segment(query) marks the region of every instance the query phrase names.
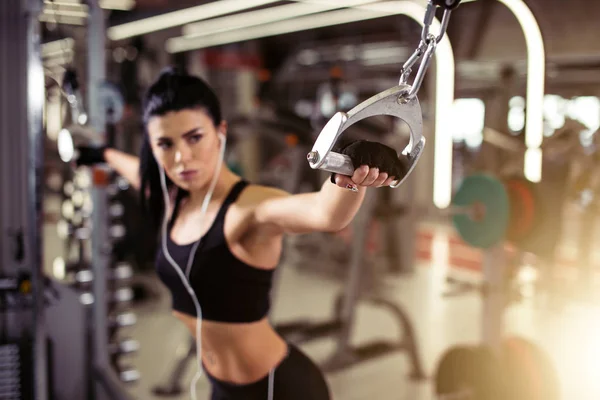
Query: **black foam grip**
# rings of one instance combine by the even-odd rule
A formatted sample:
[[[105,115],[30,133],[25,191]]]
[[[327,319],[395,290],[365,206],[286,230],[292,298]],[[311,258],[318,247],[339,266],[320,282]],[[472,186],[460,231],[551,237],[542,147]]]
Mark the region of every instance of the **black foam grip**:
[[[106,146],[97,147],[81,146],[77,148],[79,155],[76,161],[76,165],[92,165],[105,162],[104,152],[106,148]]]
[[[408,171],[409,167],[408,162],[403,155],[398,156],[394,149],[386,145],[377,142],[373,142],[364,140],[360,140],[351,143],[341,148],[336,152],[349,156],[355,169],[363,165],[367,165],[371,168],[378,168],[381,173],[387,173],[389,177],[395,177],[395,179],[402,179]],[[332,174],[330,178],[332,183],[335,183],[335,174]]]

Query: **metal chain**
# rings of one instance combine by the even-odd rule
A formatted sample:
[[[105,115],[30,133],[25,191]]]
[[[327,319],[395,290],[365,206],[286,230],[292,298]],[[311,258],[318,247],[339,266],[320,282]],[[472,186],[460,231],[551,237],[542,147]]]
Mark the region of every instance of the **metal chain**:
[[[402,85],[408,85],[408,80],[412,72],[412,68],[422,56],[423,57],[416,76],[410,89],[400,98],[401,102],[405,103],[411,100],[417,93],[423,81],[425,73],[429,66],[432,57],[435,52],[437,45],[442,39],[446,32],[452,10],[458,6],[461,0],[448,0],[444,3],[439,0],[429,0],[424,19],[424,24],[419,45],[415,51],[402,67],[399,83]],[[435,13],[438,6],[443,7],[444,11],[440,31],[437,36],[429,31],[435,17]]]

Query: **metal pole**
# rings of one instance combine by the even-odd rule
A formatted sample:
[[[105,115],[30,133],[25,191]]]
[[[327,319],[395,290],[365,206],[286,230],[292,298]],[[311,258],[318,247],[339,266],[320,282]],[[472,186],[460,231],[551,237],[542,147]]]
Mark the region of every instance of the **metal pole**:
[[[93,280],[92,289],[94,300],[92,311],[92,336],[94,372],[96,378],[94,384],[97,400],[101,400],[103,392],[105,398],[114,398],[107,390],[106,382],[116,382],[113,376],[96,376],[99,370],[105,375],[114,375],[109,363],[108,338],[108,302],[107,273],[110,266],[110,255],[109,238],[107,222],[107,197],[106,188],[109,172],[98,165],[93,171],[91,196],[93,204],[91,241],[92,247],[92,262]],[[88,67],[87,94],[89,125],[105,139],[106,119],[104,106],[101,102],[99,90],[106,77],[105,58],[105,28],[104,11],[100,8],[97,0],[88,0],[89,13],[87,37],[87,63]]]
[[[503,320],[505,308],[507,303],[506,270],[506,257],[504,249],[502,245],[498,245],[485,251],[483,259],[483,268],[484,282],[482,314],[482,335],[483,343],[489,346],[495,350],[500,351],[503,332]]]
[[[27,386],[21,388],[25,396],[43,400],[47,398],[47,372],[46,336],[44,316],[44,281],[42,271],[41,236],[42,222],[43,140],[42,119],[44,96],[44,76],[40,52],[40,41],[38,16],[43,5],[40,0],[5,0],[0,3],[0,59],[3,63],[0,73],[0,144],[4,153],[0,163],[0,187],[3,191],[0,221],[0,269],[5,276],[16,277],[19,269],[29,272],[32,290],[31,309],[25,311],[7,310],[2,333],[3,340],[14,341],[18,339],[33,350],[27,360],[22,359],[32,375],[26,378]]]
[[[47,370],[46,330],[45,325],[43,259],[42,255],[43,209],[42,199],[43,193],[44,147],[43,119],[44,93],[44,72],[41,59],[40,26],[38,17],[43,8],[43,3],[39,0],[29,0],[28,5],[27,16],[27,77],[28,109],[28,154],[27,161],[28,206],[27,241],[29,258],[27,260],[30,266],[33,295],[33,307],[34,349],[33,353],[34,377],[33,397],[37,400],[44,400],[48,397]]]
[[[106,372],[109,368],[107,305],[108,299],[107,276],[106,272],[109,267],[109,261],[110,249],[107,245],[108,241],[108,232],[106,222],[107,209],[105,201],[95,201],[105,198],[106,192],[105,187],[101,186],[95,181],[92,190],[92,197],[94,200],[94,205],[92,215],[92,226],[93,226],[91,238],[92,244],[92,262],[93,278],[92,289],[94,300],[92,311],[92,317],[93,325],[92,329],[93,351],[92,353],[95,367]],[[96,167],[93,173],[95,175],[109,173],[99,169],[102,167]],[[97,394],[105,388],[99,382],[95,382]]]
[[[21,137],[17,138],[11,133],[17,130],[25,131],[26,127],[27,94],[18,88],[26,84],[26,79],[23,73],[27,62],[25,51],[19,49],[24,49],[27,38],[25,30],[26,20],[22,18],[23,12],[18,1],[13,0],[0,3],[0,61],[3,65],[0,69],[0,134],[0,147],[3,151],[3,155],[0,159],[0,184],[4,194],[0,203],[0,271],[4,276],[13,275],[16,270],[16,263],[14,251],[17,240],[15,234],[22,231],[27,212],[24,208],[25,163],[21,161],[26,157],[26,144],[20,144]],[[20,319],[16,314],[7,310],[2,316],[2,337],[11,338],[16,334]]]
[[[88,113],[90,120],[90,125],[98,132],[104,134],[106,127],[106,118],[104,105],[101,103],[100,88],[106,78],[105,53],[106,33],[104,11],[100,7],[97,0],[87,0],[89,11],[87,38],[87,55],[88,75],[87,91]]]

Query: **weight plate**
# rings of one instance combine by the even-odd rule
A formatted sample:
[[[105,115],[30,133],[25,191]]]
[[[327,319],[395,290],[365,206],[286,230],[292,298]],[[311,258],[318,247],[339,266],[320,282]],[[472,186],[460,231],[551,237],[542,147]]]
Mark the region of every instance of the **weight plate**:
[[[506,235],[507,239],[512,243],[517,244],[531,234],[535,225],[536,205],[536,198],[531,186],[521,179],[510,179],[505,182],[505,186],[509,197],[510,207],[510,217]]]
[[[491,350],[484,346],[457,346],[448,350],[443,356],[438,366],[435,377],[435,390],[439,398],[458,399],[496,400],[504,400],[502,393],[502,364]]]
[[[475,373],[476,390],[475,391],[476,395],[475,399],[490,400],[506,400],[507,398],[504,393],[503,367],[501,361],[492,349],[483,345],[481,345],[473,348],[476,368]]]
[[[458,397],[463,395],[467,398],[473,395],[474,387],[475,354],[472,347],[468,346],[457,346],[451,348],[445,352],[438,364],[435,376],[435,391],[438,396]]]
[[[453,222],[456,229],[464,241],[472,246],[480,248],[488,248],[501,242],[504,238],[509,221],[509,214],[510,204],[508,195],[502,182],[491,176],[482,174],[467,177],[462,183],[453,200],[453,205],[461,208],[482,205],[485,211],[480,218],[475,219],[471,216],[466,214],[457,214],[453,216]]]
[[[560,192],[554,189],[549,190],[539,183],[533,183],[521,178],[514,178],[510,180],[519,183],[514,186],[520,186],[524,187],[528,194],[523,198],[523,202],[533,202],[533,205],[522,204],[522,213],[525,217],[530,219],[530,226],[526,227],[524,231],[520,232],[512,232],[513,236],[507,235],[508,239],[520,250],[532,253],[541,256],[552,253],[557,244],[561,227],[561,212],[560,214],[561,205]],[[530,211],[525,211],[528,207],[533,214],[528,217],[526,216]]]
[[[507,391],[506,398],[513,400],[558,400],[560,397],[560,390],[558,378],[556,371],[549,358],[541,348],[533,343],[522,338],[512,337],[505,340],[503,344],[503,365],[505,372],[505,387]]]

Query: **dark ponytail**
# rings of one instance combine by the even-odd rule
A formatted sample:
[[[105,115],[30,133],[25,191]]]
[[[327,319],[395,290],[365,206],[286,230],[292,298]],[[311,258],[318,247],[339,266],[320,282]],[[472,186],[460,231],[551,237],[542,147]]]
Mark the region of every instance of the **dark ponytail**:
[[[140,168],[139,172],[141,177],[140,196],[142,213],[148,218],[147,222],[150,228],[156,232],[160,232],[163,216],[164,218],[165,207],[160,178],[160,170],[152,152],[149,139],[145,133],[140,154]],[[173,184],[169,177],[165,176],[168,191],[172,189]],[[178,196],[188,194],[182,191],[178,191]]]
[[[160,73],[158,78],[149,88],[144,98],[143,105],[143,120],[145,132],[140,153],[140,175],[141,181],[140,194],[142,211],[147,218],[153,230],[158,233],[161,226],[165,211],[165,207],[161,185],[159,166],[153,154],[147,131],[148,121],[155,116],[161,116],[174,111],[181,111],[187,109],[203,109],[212,119],[216,128],[221,122],[221,110],[219,101],[216,95],[209,85],[200,78],[188,75],[173,68],[169,68]],[[175,201],[179,201],[188,194],[185,190],[178,189]],[[168,192],[170,192],[174,184],[165,174]]]

